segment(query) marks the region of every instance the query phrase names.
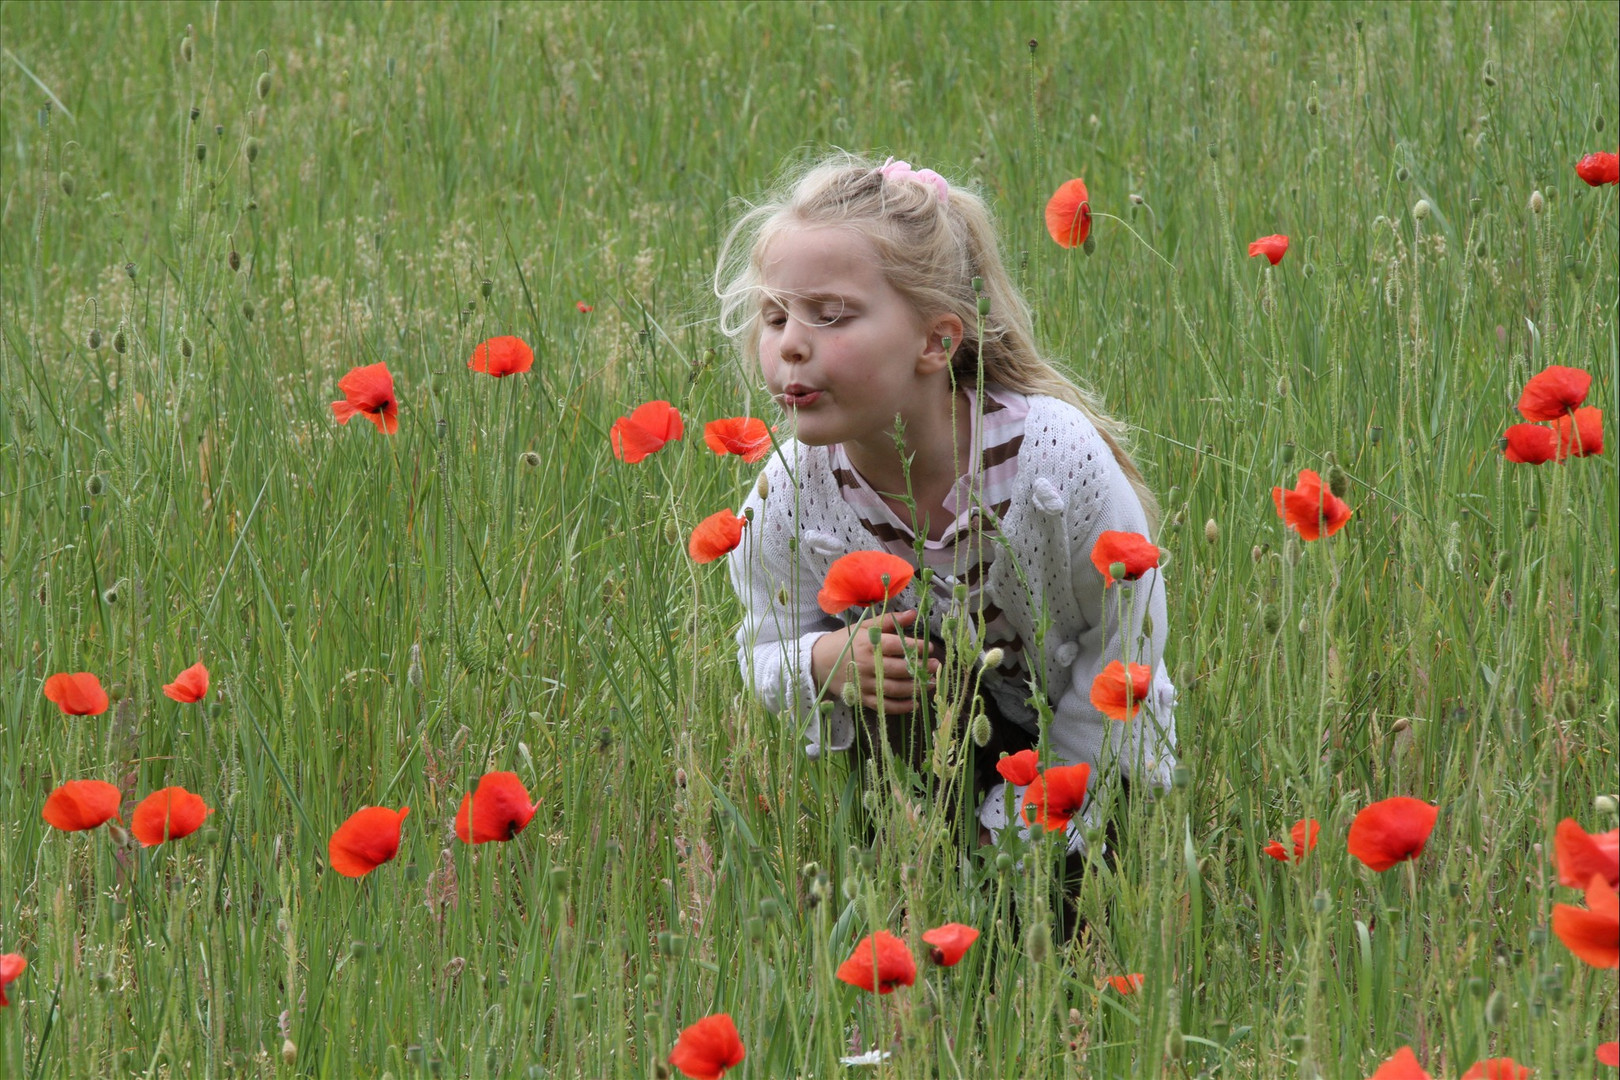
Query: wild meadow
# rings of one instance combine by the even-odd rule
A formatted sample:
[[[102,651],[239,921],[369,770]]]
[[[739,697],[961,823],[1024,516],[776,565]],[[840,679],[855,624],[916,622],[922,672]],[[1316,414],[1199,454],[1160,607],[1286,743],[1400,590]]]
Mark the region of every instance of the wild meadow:
[[[5,4],[0,15],[0,947],[27,966],[0,979],[0,1077],[640,1077],[663,1075],[683,1029],[725,1012],[747,1050],[729,1076],[1369,1077],[1404,1047],[1436,1079],[1506,1056],[1543,1078],[1617,1075],[1595,1055],[1620,1030],[1620,983],[1553,932],[1557,909],[1602,901],[1560,882],[1554,832],[1566,817],[1594,835],[1620,827],[1620,495],[1612,424],[1620,401],[1620,187],[1583,183],[1576,162],[1616,146],[1620,119],[1620,11],[1609,3],[938,4]],[[1135,452],[1160,500],[1181,764],[1166,792],[1134,790],[1107,858],[1090,848],[1074,942],[1054,932],[1055,836],[958,846],[956,804],[907,781],[804,756],[801,732],[745,693],[733,638],[741,613],[721,563],[695,564],[687,540],[701,519],[741,505],[760,468],[704,446],[706,421],[780,413],[717,326],[711,275],[728,224],[784,170],[836,147],[908,159],[987,195],[1044,346],[1134,428]],[[1528,379],[1551,365],[1586,371],[1607,447],[1539,465],[1510,462],[1502,447]],[[1420,854],[1377,873],[1346,848],[1358,812],[1394,796],[1439,807]],[[487,772],[514,772],[535,813],[505,842],[463,843],[454,823],[463,799]],[[406,808],[396,854],[360,878],[333,869],[333,832],[362,807]],[[890,931],[919,961],[914,984],[875,996],[834,977],[858,940]],[[1272,502],[1310,468],[1352,509],[1334,535],[1305,541]],[[139,799],[176,785],[211,809],[192,834],[148,847],[131,832]],[[339,378],[374,363],[391,371],[399,428],[334,419]],[[615,455],[609,429],[654,399],[681,411],[685,437],[633,464]],[[110,783],[116,819],[80,832],[46,823],[46,799],[70,780]],[[1042,223],[1048,198],[1074,177],[1089,186],[1093,244],[1059,248]],[[505,335],[532,348],[533,369],[498,379],[468,368],[478,344]],[[53,674],[93,673],[107,705],[72,716],[44,693]],[[922,932],[953,921],[981,931],[955,966],[932,966]],[[199,660],[210,674],[201,700],[177,702],[162,689]],[[1297,860],[1265,850],[1311,819],[1319,840]],[[1247,246],[1272,233],[1291,238],[1276,265]]]

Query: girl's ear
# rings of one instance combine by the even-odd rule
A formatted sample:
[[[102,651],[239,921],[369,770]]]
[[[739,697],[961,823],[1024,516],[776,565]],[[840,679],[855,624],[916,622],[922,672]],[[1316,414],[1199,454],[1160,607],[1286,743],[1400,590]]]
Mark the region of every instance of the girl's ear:
[[[916,372],[920,375],[929,375],[949,368],[952,354],[961,343],[964,325],[959,317],[948,312],[935,318],[929,327],[924,349],[918,360]]]

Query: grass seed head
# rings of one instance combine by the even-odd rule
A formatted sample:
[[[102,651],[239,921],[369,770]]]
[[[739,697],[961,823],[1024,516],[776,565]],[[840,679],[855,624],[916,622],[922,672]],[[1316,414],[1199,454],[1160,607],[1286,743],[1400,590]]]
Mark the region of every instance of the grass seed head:
[[[1543,212],[1545,205],[1545,199],[1540,189],[1532,191],[1528,205],[1530,211],[1535,215],[1539,215]]]

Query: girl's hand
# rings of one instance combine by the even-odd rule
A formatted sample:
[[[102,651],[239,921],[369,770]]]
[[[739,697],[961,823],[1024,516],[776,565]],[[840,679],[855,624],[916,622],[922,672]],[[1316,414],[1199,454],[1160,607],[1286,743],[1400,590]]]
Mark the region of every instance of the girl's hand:
[[[914,625],[919,612],[913,609],[862,621],[847,628],[822,634],[812,646],[812,673],[815,683],[836,699],[841,699],[847,684],[853,683],[859,688],[860,700],[866,708],[891,715],[915,711],[922,697],[932,692],[932,675],[940,669],[940,661],[932,657],[928,639],[903,636],[900,632]],[[925,679],[913,679],[913,665],[921,656],[927,656]],[[871,628],[879,629],[881,637],[875,645],[871,639]],[[882,671],[882,699],[878,697],[878,670]]]

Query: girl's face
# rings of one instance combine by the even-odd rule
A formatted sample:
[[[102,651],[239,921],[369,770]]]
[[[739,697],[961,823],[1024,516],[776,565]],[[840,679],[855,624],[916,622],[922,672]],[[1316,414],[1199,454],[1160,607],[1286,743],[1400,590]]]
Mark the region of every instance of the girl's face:
[[[930,404],[928,391],[949,362],[938,335],[883,275],[874,245],[850,228],[794,227],[772,238],[762,260],[760,363],[769,390],[794,423],[796,438],[809,445],[852,443],[892,456],[895,452],[892,434],[897,414],[905,419]]]

